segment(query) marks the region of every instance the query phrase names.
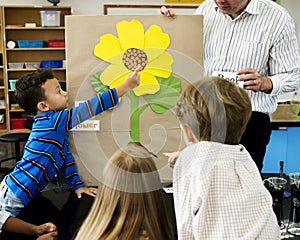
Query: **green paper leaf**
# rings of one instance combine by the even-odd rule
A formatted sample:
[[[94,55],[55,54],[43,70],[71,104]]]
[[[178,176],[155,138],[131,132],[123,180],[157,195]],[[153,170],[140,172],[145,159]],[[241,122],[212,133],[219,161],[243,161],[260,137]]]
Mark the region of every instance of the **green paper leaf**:
[[[96,93],[98,94],[109,90],[110,88],[102,83],[100,80],[100,75],[101,75],[103,71],[101,71],[96,73],[90,77],[90,82]]]
[[[157,79],[160,85],[160,89],[157,93],[153,94],[143,95],[144,98],[150,106],[153,111],[157,113],[163,113],[172,108],[176,103],[180,95],[181,86],[179,78],[172,76],[168,77],[170,78],[161,78],[157,77]]]
[[[103,71],[99,71],[101,72],[98,72],[94,74],[90,77],[90,82],[92,86],[96,93],[97,94],[105,92],[109,90],[110,89],[109,86],[104,85],[100,80],[100,75],[101,75]],[[116,106],[109,108],[112,109],[113,109],[119,105],[117,104]],[[119,103],[121,102],[121,98],[119,98]]]

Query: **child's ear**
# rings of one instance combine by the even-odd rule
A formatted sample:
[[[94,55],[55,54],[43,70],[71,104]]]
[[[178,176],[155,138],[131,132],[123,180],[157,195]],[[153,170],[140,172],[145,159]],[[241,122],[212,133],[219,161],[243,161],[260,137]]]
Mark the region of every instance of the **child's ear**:
[[[186,137],[186,139],[189,143],[190,142],[194,143],[196,139],[194,134],[190,127],[186,124],[181,124],[180,126],[182,129]]]
[[[49,110],[49,106],[43,101],[42,101],[37,104],[37,108],[38,112],[44,112]]]

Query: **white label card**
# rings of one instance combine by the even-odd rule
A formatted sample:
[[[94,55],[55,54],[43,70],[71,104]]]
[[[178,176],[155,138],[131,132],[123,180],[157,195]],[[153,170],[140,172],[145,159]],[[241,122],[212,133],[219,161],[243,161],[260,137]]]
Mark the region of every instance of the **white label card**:
[[[71,131],[99,131],[100,129],[100,120],[87,120],[83,122],[72,128]],[[77,107],[79,104],[80,103],[85,101],[75,101],[75,106]]]
[[[214,71],[212,74],[213,76],[217,76],[225,79],[226,80],[231,82],[242,88],[244,88],[244,82],[242,81],[238,81],[238,75],[237,77],[236,73],[232,72]]]
[[[72,128],[71,131],[99,131],[100,129],[100,120],[87,120],[83,122]]]

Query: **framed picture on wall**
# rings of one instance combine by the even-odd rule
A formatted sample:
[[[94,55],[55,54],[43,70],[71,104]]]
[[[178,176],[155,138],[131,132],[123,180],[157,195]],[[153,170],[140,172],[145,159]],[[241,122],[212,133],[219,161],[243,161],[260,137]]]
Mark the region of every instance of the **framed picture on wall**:
[[[105,15],[148,15],[159,14],[160,8],[163,5],[153,4],[155,5],[145,4],[104,4],[103,7],[104,12],[102,13]],[[175,9],[176,10],[176,14],[194,14],[195,10],[199,5],[200,4],[179,4],[175,5],[165,4],[164,6]]]

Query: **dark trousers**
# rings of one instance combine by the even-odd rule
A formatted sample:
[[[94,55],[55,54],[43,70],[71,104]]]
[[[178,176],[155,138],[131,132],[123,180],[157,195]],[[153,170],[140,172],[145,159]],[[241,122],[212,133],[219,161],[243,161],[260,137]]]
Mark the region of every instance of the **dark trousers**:
[[[240,143],[245,146],[245,147],[248,151],[256,164],[260,172],[262,172],[261,171],[263,167],[263,162],[266,150],[266,148],[269,142],[271,133],[271,125],[269,115],[263,113],[257,112],[252,112],[252,115],[248,123],[245,131],[243,135]]]

